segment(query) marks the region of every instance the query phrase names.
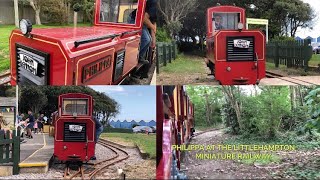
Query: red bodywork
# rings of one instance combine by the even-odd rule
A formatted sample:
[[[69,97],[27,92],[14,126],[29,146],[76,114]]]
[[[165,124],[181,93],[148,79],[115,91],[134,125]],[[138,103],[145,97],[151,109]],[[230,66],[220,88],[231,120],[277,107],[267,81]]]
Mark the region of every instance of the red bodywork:
[[[26,37],[18,30],[14,30],[10,37],[11,81],[11,85],[22,84],[51,85],[105,85],[118,84],[134,70],[138,64],[138,57],[141,35],[142,25],[142,21],[145,10],[146,0],[138,0],[137,5],[138,6],[135,24],[114,23],[106,22],[100,22],[100,6],[101,0],[96,0],[96,5],[95,22],[93,27],[63,28],[56,28],[34,29],[31,33],[31,37]],[[45,58],[45,65],[38,65],[38,69],[33,71],[37,73],[37,76],[28,71],[19,69],[17,61],[17,53],[20,53],[19,48],[35,53],[28,56],[35,56],[40,55]],[[115,35],[117,36],[82,44],[76,48],[75,42],[105,37],[110,35]],[[118,53],[120,58],[123,54],[123,69],[121,68],[121,72],[116,73],[116,69],[117,65],[116,61]]]
[[[211,64],[212,70],[215,76],[215,79],[219,81],[223,85],[240,85],[257,84],[266,76],[265,71],[266,44],[265,35],[259,30],[246,30],[244,26],[244,30],[213,30],[213,22],[212,18],[213,14],[218,13],[239,13],[240,17],[239,19],[241,23],[246,24],[245,17],[245,10],[242,8],[231,6],[219,6],[217,7],[209,8],[207,13],[207,65]],[[239,54],[235,53],[234,58],[239,58],[242,60],[229,60],[227,56],[231,56],[230,47],[233,53],[237,51],[236,47],[232,47],[233,45],[229,43],[236,39],[243,39],[248,38],[252,39],[252,54],[253,59],[241,59],[242,54],[243,50]],[[235,48],[234,52],[232,48]],[[228,42],[228,37],[230,39]]]
[[[171,174],[172,163],[174,159],[172,145],[178,145],[187,144],[191,137],[191,128],[193,128],[193,121],[189,117],[194,117],[194,108],[187,95],[184,88],[181,86],[172,87],[166,86],[168,87],[157,86],[157,127],[158,131],[157,136],[157,179],[171,179],[171,177],[176,175]],[[181,152],[177,150],[175,151],[176,157],[177,166],[180,170],[181,156]],[[165,93],[169,98],[171,103],[171,107],[166,106],[163,99]],[[165,109],[169,109],[169,111],[166,112],[165,113]]]
[[[95,154],[95,123],[92,117],[93,107],[93,101],[91,96],[83,94],[71,93],[73,94],[66,94],[59,96],[59,115],[57,119],[54,124],[55,126],[54,154],[60,161],[77,161],[86,162],[90,160]],[[74,116],[75,115],[66,115],[62,112],[64,111],[62,106],[64,100],[71,100],[85,100],[88,102],[87,107],[87,114]],[[69,125],[80,125],[85,127],[82,131],[77,133],[71,132],[68,128]]]

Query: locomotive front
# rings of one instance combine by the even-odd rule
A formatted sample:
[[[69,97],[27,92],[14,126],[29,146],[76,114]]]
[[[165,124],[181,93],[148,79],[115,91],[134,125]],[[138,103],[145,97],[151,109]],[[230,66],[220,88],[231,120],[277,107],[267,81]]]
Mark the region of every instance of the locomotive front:
[[[87,162],[94,156],[95,152],[95,123],[92,117],[93,107],[93,101],[91,96],[83,94],[67,94],[59,96],[59,116],[55,123],[54,155],[61,161],[66,162]]]
[[[146,0],[121,0],[117,1],[101,0],[96,0],[95,17],[94,27],[80,27],[74,28],[70,27],[64,28],[40,28],[32,29],[32,25],[30,21],[26,20],[21,20],[20,25],[20,30],[17,29],[13,31],[10,37],[11,85],[30,85],[104,85],[119,84],[135,70],[138,66],[138,57],[142,26],[142,19],[145,9]]]
[[[244,26],[245,22],[245,9],[233,6],[219,6],[217,7],[209,8],[207,13],[207,64],[215,78],[217,80],[223,85],[241,85],[258,84],[261,79],[265,78],[265,70],[266,42],[265,35],[259,30],[247,30]]]

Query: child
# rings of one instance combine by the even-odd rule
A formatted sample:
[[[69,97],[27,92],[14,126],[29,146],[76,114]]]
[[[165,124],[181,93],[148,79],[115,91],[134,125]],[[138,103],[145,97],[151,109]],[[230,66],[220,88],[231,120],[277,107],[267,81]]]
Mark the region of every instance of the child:
[[[34,129],[35,134],[38,134],[38,120],[36,120],[33,127]]]

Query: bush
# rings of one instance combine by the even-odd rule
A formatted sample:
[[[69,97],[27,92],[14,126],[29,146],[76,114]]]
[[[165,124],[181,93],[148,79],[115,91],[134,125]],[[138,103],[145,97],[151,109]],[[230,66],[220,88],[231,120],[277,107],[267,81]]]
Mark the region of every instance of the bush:
[[[296,40],[292,37],[284,36],[277,36],[273,38],[272,41],[294,41]]]
[[[43,12],[47,18],[47,20],[49,23],[58,24],[66,24],[68,23],[68,19],[66,9],[64,6],[64,4],[61,4],[60,0],[47,0],[45,4],[44,4],[42,8],[43,9],[42,13]]]
[[[169,34],[168,33],[164,28],[157,28],[157,35],[156,33],[157,42],[171,42],[173,41]]]

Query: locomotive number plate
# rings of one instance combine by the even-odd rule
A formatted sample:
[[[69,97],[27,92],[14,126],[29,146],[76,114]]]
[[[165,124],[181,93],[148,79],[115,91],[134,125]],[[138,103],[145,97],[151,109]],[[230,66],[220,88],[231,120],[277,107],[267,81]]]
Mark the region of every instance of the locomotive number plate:
[[[44,58],[37,55],[33,53],[18,48],[18,63],[19,61],[22,68],[23,68],[34,75],[36,75],[37,77],[38,71],[38,61],[35,59],[44,59]]]
[[[235,39],[234,42],[234,47],[248,49],[250,46],[250,41],[241,39]]]
[[[69,130],[72,132],[82,132],[83,127],[79,125],[69,125]]]

